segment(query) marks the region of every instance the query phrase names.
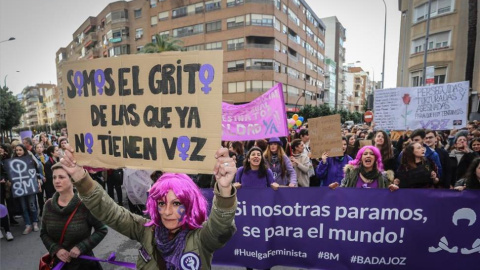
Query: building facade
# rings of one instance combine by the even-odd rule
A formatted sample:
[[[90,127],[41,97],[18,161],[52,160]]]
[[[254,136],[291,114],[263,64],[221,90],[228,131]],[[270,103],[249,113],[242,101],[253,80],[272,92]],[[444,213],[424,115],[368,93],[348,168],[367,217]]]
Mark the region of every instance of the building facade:
[[[328,104],[330,108],[334,109],[336,106],[335,107],[336,101],[336,94],[337,94],[336,90],[337,66],[335,61],[327,57],[325,60],[325,72],[324,99],[324,103]]]
[[[336,69],[335,73],[336,77],[335,86],[335,108],[340,109],[349,109],[348,99],[345,90],[345,83],[346,79],[345,74],[348,69],[344,67],[346,50],[345,46],[346,38],[346,30],[343,26],[339,21],[335,15],[331,17],[324,18],[320,19],[325,23],[327,29],[326,32],[326,46],[325,55],[336,63]]]
[[[291,109],[299,105],[313,104],[323,104],[325,39],[325,26],[304,0],[216,0],[206,1],[196,0],[182,1],[134,0],[129,2],[121,1],[111,3],[95,17],[89,17],[73,34],[73,40],[65,47],[58,49],[56,56],[58,85],[62,86],[61,69],[64,62],[81,59],[90,59],[137,53],[148,43],[154,40],[156,34],[181,40],[185,50],[223,50],[224,65],[223,72],[223,101],[239,104],[249,102],[257,97],[277,83],[283,83],[286,107]]]
[[[345,90],[347,94],[347,98],[349,106],[349,111],[354,112],[359,112],[363,113],[366,103],[368,95],[372,93],[372,83],[369,77],[369,73],[365,72],[361,67],[348,67],[348,71],[346,74],[346,81]]]
[[[425,49],[427,49],[427,59],[426,66],[434,66],[434,83],[437,84],[462,81],[470,81],[471,90],[470,111],[474,113],[478,112],[478,97],[480,89],[480,26],[478,1],[448,0],[435,0],[431,2],[429,35],[427,47],[425,43],[427,28],[428,0],[398,0],[399,9],[402,13],[397,78],[397,86],[419,86],[424,84],[423,74]]]
[[[58,119],[56,95],[58,91],[56,85],[40,83],[33,86],[28,86],[23,89],[19,99],[26,111],[22,116],[21,121],[21,127],[32,127],[38,125],[51,125]]]

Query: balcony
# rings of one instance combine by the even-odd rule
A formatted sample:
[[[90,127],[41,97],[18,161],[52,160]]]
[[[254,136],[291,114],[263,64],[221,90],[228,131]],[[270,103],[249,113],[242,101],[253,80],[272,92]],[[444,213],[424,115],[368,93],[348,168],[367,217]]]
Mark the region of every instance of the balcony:
[[[85,52],[85,54],[84,58],[89,59],[99,58],[100,56],[100,49],[96,48],[92,48]]]
[[[86,35],[83,41],[83,42],[85,48],[89,48],[90,46],[94,46],[97,41],[97,36],[95,32],[89,33],[91,34]]]

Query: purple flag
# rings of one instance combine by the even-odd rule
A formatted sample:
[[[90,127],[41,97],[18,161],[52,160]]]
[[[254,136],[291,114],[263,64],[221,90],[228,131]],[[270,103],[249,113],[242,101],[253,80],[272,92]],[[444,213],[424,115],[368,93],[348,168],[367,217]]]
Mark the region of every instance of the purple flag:
[[[282,86],[283,85],[279,83],[259,97],[249,103],[240,105],[233,105],[226,103],[222,103],[222,127],[223,131],[222,140],[229,141],[242,141],[288,136],[288,131]]]
[[[215,252],[213,264],[232,265],[263,269],[278,265],[319,269],[476,269],[480,260],[480,216],[480,191],[464,191],[420,189],[402,189],[392,193],[386,189],[364,189],[340,188],[333,190],[326,188],[283,188],[276,191],[269,189],[250,189],[244,188],[238,191],[238,204],[235,221],[238,231],[225,247]],[[211,198],[213,192],[204,193]]]

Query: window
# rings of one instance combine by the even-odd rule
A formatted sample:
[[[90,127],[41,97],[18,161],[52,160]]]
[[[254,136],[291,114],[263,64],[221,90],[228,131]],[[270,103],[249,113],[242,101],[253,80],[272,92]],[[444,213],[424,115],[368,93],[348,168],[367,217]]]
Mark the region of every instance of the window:
[[[246,90],[250,92],[256,91],[257,92],[263,92],[268,91],[271,87],[272,89],[274,81],[246,81]]]
[[[413,72],[410,74],[411,80],[411,86],[415,87],[418,86],[422,86],[423,84],[423,77],[421,69],[420,71]]]
[[[203,29],[204,25],[202,24],[198,24],[196,25],[179,28],[173,30],[173,37],[181,37],[193,35],[201,33],[203,33]]]
[[[227,48],[229,51],[232,50],[239,50],[244,48],[244,38],[238,38],[240,39],[236,39],[228,40],[227,44]]]
[[[227,8],[230,7],[239,6],[237,5],[242,5],[244,2],[244,0],[227,0]]]
[[[206,12],[216,10],[221,8],[221,0],[212,0],[214,1],[209,1],[205,2],[205,10]]]
[[[245,92],[245,82],[230,82],[232,83],[228,83],[228,93],[236,93]]]
[[[273,26],[274,17],[272,15],[254,14],[247,14],[247,22],[250,21],[249,19],[251,18],[251,25],[262,26]]]
[[[136,40],[142,38],[143,34],[143,28],[139,28],[135,30],[135,38]]]
[[[275,51],[280,52],[281,44],[278,40],[275,40],[274,49]]]
[[[453,11],[453,5],[454,1],[452,0],[433,0],[431,4],[431,10],[430,17],[432,18],[438,16],[442,14],[448,13]],[[428,2],[427,2],[415,8],[414,13],[412,18],[414,23],[422,21],[427,19],[428,7]]]
[[[113,23],[120,22],[129,20],[128,19],[128,11],[126,10],[119,10],[121,11],[116,11],[112,12],[110,16],[112,24]],[[109,22],[108,19],[107,17],[107,23]],[[109,17],[108,15],[106,16]]]
[[[298,26],[300,25],[300,21],[295,13],[289,8],[288,9],[288,16],[290,20],[291,20]]]
[[[157,25],[158,21],[158,17],[156,16],[152,16],[151,19],[151,26],[153,26]]]
[[[187,7],[179,7],[181,8],[173,9],[172,12],[172,19],[182,17],[187,16]]]
[[[273,70],[273,60],[271,59],[247,59],[246,64],[246,69],[249,70]]]
[[[112,39],[115,39],[120,38],[120,40],[114,42],[120,42],[122,37],[129,37],[129,28],[127,27],[124,28],[116,29],[111,30],[107,32],[107,39],[111,41],[109,42],[113,42]]]
[[[111,57],[113,56],[126,54],[130,54],[130,46],[128,45],[120,45],[122,46],[118,46],[110,48],[109,52],[109,56]]]
[[[221,50],[222,48],[222,42],[216,42],[212,43],[209,43],[205,45],[205,49],[208,50]]]
[[[220,31],[221,29],[221,20],[217,21],[208,23],[206,23],[206,26],[205,26],[207,34],[209,32]]]
[[[160,31],[159,36],[163,37],[161,36],[165,37],[169,37],[169,30],[161,32]]]
[[[142,13],[142,9],[141,8],[139,9],[134,10],[134,14],[135,18],[140,18]]]
[[[160,12],[158,15],[158,20],[161,21],[168,20],[169,14],[169,12],[167,11],[163,12]]]
[[[237,16],[239,17],[228,18],[227,21],[227,29],[230,29],[239,27],[243,27],[245,25],[245,21],[244,16]]]
[[[443,32],[432,34],[429,37],[429,43],[428,50],[434,50],[438,49],[447,48],[450,46],[450,31],[445,31],[447,32]],[[423,52],[425,47],[424,45],[425,41],[425,37],[421,37],[412,41],[411,50],[411,54],[415,54],[418,53]]]
[[[141,52],[143,50],[144,46],[137,46],[137,49],[136,47],[137,52]]]
[[[156,7],[157,3],[157,0],[150,0],[150,7]]]
[[[227,63],[227,70],[228,72],[243,71],[245,68],[245,61],[243,60],[238,60],[236,61],[232,61]]]
[[[289,85],[287,85],[287,93],[290,95],[294,95],[298,96],[300,92],[299,89],[293,86]]]
[[[203,44],[198,44],[200,45],[194,45],[186,47],[185,46],[186,51],[192,51],[203,50],[204,46]]]

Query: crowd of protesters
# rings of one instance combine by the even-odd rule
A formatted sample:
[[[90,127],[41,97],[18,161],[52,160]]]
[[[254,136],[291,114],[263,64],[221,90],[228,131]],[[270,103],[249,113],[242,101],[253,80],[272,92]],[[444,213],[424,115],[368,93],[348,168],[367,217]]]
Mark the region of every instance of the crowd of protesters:
[[[333,189],[346,187],[361,188],[387,188],[393,191],[402,188],[454,189],[460,191],[467,189],[480,189],[480,128],[478,121],[468,122],[466,129],[439,131],[424,129],[402,132],[375,131],[373,127],[365,125],[342,128],[342,155],[332,157],[327,150],[318,157],[312,157],[312,149],[318,146],[310,144],[308,124],[297,130],[292,130],[287,137],[273,138],[248,141],[221,142],[223,147],[228,148],[230,157],[234,157],[238,169],[232,184],[237,188],[271,188],[275,190],[281,187],[291,188],[324,186]],[[23,234],[39,231],[39,219],[44,213],[45,201],[57,195],[52,168],[66,153],[67,137],[63,136],[53,140],[43,133],[37,139],[26,137],[21,141],[15,140],[8,144],[2,144],[0,148],[0,203],[8,207],[8,215],[1,219],[1,225],[5,232],[5,238],[9,241],[14,239],[9,227],[20,224],[15,219],[22,215],[25,226]],[[3,167],[8,159],[25,156],[30,157],[36,166],[36,175],[40,189],[38,194],[16,198],[12,196],[11,182]],[[122,169],[110,170],[85,167],[92,179],[99,183],[112,199],[116,196],[118,205],[123,206],[122,188],[124,173]],[[212,187],[213,175],[190,175],[199,187]],[[145,205],[134,205],[127,198],[131,212],[144,215]],[[151,175],[152,185],[163,174],[160,170]],[[65,194],[74,194],[70,186]],[[100,232],[103,225],[95,223]],[[49,203],[47,213],[51,213],[51,203]],[[0,238],[4,238],[4,234],[0,230]]]

